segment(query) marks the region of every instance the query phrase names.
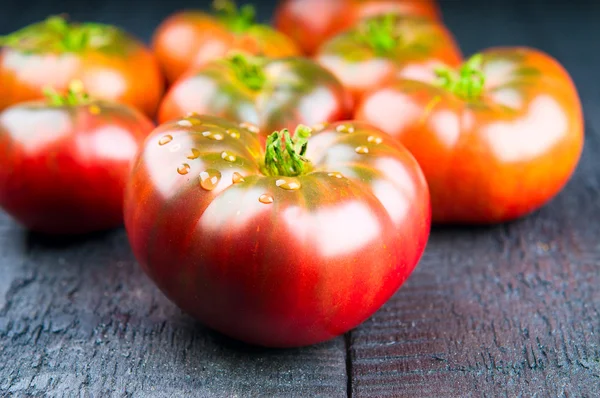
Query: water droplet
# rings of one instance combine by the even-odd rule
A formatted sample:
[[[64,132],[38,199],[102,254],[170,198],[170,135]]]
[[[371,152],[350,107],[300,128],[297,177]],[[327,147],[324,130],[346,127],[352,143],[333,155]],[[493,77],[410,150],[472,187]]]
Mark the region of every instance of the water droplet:
[[[213,169],[208,169],[200,173],[200,185],[204,190],[211,191],[215,189],[221,179],[221,172],[217,170]]]
[[[355,148],[355,152],[359,154],[368,154],[369,152],[369,148],[365,146],[359,146]]]
[[[202,133],[203,136],[210,139],[219,141],[224,139],[224,135],[222,133],[209,131],[206,131]]]
[[[180,144],[176,144],[172,146],[171,145],[170,150],[171,152],[175,152],[180,150],[181,146]]]
[[[264,204],[269,204],[273,203],[274,199],[272,195],[268,194],[264,194],[259,197],[259,201]]]
[[[373,136],[368,136],[367,142],[368,141],[370,143],[378,144],[382,143],[383,139],[381,137]]]
[[[100,114],[101,112],[101,108],[96,104],[92,104],[94,105],[90,105],[88,109],[91,114],[96,115]]]
[[[315,132],[319,132],[327,128],[328,124],[329,123],[320,123],[313,126],[312,129]]]
[[[192,148],[191,151],[191,155],[188,155],[187,158],[193,160],[198,158],[199,156],[200,158],[201,153],[198,149],[194,148]]]
[[[196,118],[200,116],[197,112],[188,112],[186,116],[188,118]]]
[[[177,122],[177,125],[184,127],[190,127],[194,124],[192,122],[186,119],[182,119]]]
[[[245,180],[241,174],[237,172],[234,172],[232,176],[232,183],[235,183],[233,184],[244,182]]]
[[[242,122],[239,126],[241,128],[243,128],[253,133],[258,134],[260,131],[259,127],[251,123],[246,122]]]
[[[355,131],[355,130],[354,126],[347,124],[341,124],[343,125],[339,125],[336,127],[336,131],[340,133],[354,133]]]
[[[221,158],[226,161],[231,162],[235,162],[237,158],[236,157],[234,154],[232,154],[227,151],[223,151],[221,154]]]
[[[340,179],[345,177],[340,173],[338,172],[330,172],[332,173],[328,173],[328,176]]]
[[[162,145],[160,146],[167,144],[172,141],[173,137],[170,135],[166,135],[162,137],[161,137],[159,141],[159,145]]]
[[[183,163],[179,168],[178,166],[177,172],[181,175],[185,175],[189,173],[190,165],[186,163]]]
[[[232,130],[226,130],[227,134],[229,134],[231,138],[238,139],[240,138],[240,133],[238,131]]]
[[[297,180],[279,179],[277,180],[276,181],[276,186],[286,190],[297,190],[301,188],[301,184]]]

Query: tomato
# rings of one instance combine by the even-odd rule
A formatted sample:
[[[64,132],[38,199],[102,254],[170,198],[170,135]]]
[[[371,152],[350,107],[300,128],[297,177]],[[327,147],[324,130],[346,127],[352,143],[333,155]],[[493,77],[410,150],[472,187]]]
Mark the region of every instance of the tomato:
[[[251,5],[245,5],[238,10],[232,1],[224,0],[216,0],[214,4],[216,13],[212,15],[198,11],[185,11],[174,14],[168,18],[158,27],[153,40],[153,47],[164,72],[171,83],[190,70],[192,71],[228,54],[232,50],[242,51],[255,55],[262,55],[270,57],[282,57],[298,55],[300,51],[292,40],[283,34],[266,25],[256,24],[255,19],[255,11]]]
[[[332,71],[351,92],[357,102],[369,90],[397,77],[403,77],[428,81],[433,80],[435,68],[441,65],[457,66],[461,61],[461,54],[449,31],[441,25],[418,17],[410,17],[388,14],[383,16],[366,19],[355,28],[339,35],[324,44],[316,55],[317,61]]]
[[[128,177],[130,164],[139,146],[154,126],[150,120],[136,109],[117,103],[89,99],[80,93],[79,85],[73,85],[69,94],[65,98],[53,93],[50,100],[22,103],[8,108],[0,113],[0,206],[9,214],[29,229],[40,232],[58,234],[76,234],[102,230],[121,225],[123,221],[122,207],[125,184]]]
[[[572,174],[579,160],[584,140],[584,128],[580,100],[569,75],[558,62],[540,51],[524,48],[497,48],[488,50],[472,58],[457,72],[441,71],[439,85],[402,80],[378,89],[366,96],[363,103],[358,107],[356,117],[377,126],[400,140],[415,156],[422,166],[431,189],[434,221],[442,223],[498,223],[518,218],[538,209],[560,191]]]
[[[276,27],[297,42],[306,54],[314,54],[322,43],[334,36],[354,26],[362,19],[386,13],[421,16],[436,21],[440,19],[440,12],[435,0],[283,0],[276,11],[275,20]]]
[[[143,44],[116,27],[94,23],[69,23],[60,17],[50,17],[46,21],[34,24],[0,39],[0,45],[4,46],[0,51],[0,110],[15,103],[43,98],[43,88],[51,87],[59,91],[67,90],[69,83],[74,80],[81,80],[92,97],[127,103],[138,108],[148,115],[153,116],[163,92],[163,79],[158,65],[152,54]]]
[[[415,267],[425,247],[431,225],[428,188],[418,165],[410,153],[391,137],[364,123],[340,122],[311,133],[311,128],[300,126],[292,139],[286,131],[271,133],[264,148],[256,134],[232,122],[210,116],[191,116],[158,127],[138,155],[126,193],[125,206],[125,223],[134,253],[145,271],[176,304],[209,326],[229,336],[258,345],[284,347],[308,345],[335,337],[358,325],[371,315],[399,288]]]
[[[335,121],[349,118],[352,114],[349,95],[339,81],[327,70],[310,60],[299,58],[269,59],[248,57],[239,53],[226,59],[214,61],[195,73],[181,79],[172,87],[165,97],[159,111],[160,123],[181,117],[190,112],[213,115],[227,118],[234,121],[252,124],[262,131],[266,132],[281,128],[293,129],[298,124],[312,124]]]

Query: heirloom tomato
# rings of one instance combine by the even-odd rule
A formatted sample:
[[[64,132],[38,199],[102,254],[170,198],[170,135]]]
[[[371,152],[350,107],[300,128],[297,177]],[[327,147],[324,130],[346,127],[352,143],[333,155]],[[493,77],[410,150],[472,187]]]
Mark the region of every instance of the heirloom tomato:
[[[154,127],[151,121],[139,111],[122,104],[92,99],[81,93],[81,83],[74,83],[67,95],[50,94],[47,101],[27,102],[9,107],[0,113],[0,206],[19,222],[32,230],[44,233],[65,234],[79,234],[116,227],[123,223],[123,195],[130,168],[130,164],[139,146]]]
[[[246,5],[238,9],[232,1],[224,0],[215,0],[214,5],[215,11],[214,15],[199,11],[185,11],[174,14],[164,21],[158,28],[154,36],[153,45],[156,54],[169,82],[173,82],[189,70],[193,71],[211,61],[222,57],[233,50],[246,52],[256,55],[263,55],[271,57],[283,57],[297,55],[301,52],[296,45],[290,38],[268,26],[256,23],[254,7],[250,5]]]
[[[138,155],[126,193],[125,222],[132,248],[143,268],[165,294],[182,308],[209,326],[229,336],[258,345],[284,347],[308,345],[335,337],[360,324],[378,309],[399,287],[414,269],[426,245],[430,227],[430,210],[428,188],[418,164],[407,150],[391,137],[364,123],[347,122],[335,123],[316,132],[300,125],[292,138],[286,130],[270,134],[264,147],[256,134],[220,118],[205,116],[190,117],[158,126]]]
[[[164,98],[159,111],[159,121],[163,122],[184,116],[191,112],[224,117],[233,121],[249,123],[264,132],[282,128],[292,129],[299,124],[312,124],[335,121],[349,118],[352,114],[349,95],[343,86],[330,72],[311,60],[300,58],[269,59],[249,57],[239,54],[224,59],[214,61],[198,71],[177,81]]]
[[[450,32],[443,25],[422,18],[388,14],[366,19],[354,28],[333,38],[322,46],[316,55],[316,60],[333,72],[351,92],[357,101],[365,92],[389,80],[400,77],[429,81],[435,78],[434,69],[441,65],[457,66],[461,61],[461,54]]]
[[[0,110],[16,103],[43,98],[43,88],[52,87],[60,91],[65,91],[72,80],[81,80],[92,97],[121,102],[134,106],[148,115],[153,116],[162,95],[164,83],[158,64],[151,53],[143,44],[116,27],[95,23],[68,23],[63,17],[51,17],[46,20],[26,27],[0,39]]]
[[[352,27],[365,18],[380,15],[386,13],[393,13],[425,17],[435,21],[440,19],[439,8],[434,0],[284,0],[276,10],[275,23],[277,29],[283,32],[296,41],[306,54],[313,54],[324,41]]]
[[[540,51],[524,48],[497,48],[488,50],[472,58],[457,71],[439,70],[440,80],[436,85],[404,79],[380,88],[367,95],[358,108],[356,117],[377,126],[394,136],[410,150],[422,166],[431,190],[434,221],[448,223],[496,223],[518,218],[542,206],[560,191],[572,174],[578,162],[583,146],[584,130],[580,100],[569,75],[558,62]]]

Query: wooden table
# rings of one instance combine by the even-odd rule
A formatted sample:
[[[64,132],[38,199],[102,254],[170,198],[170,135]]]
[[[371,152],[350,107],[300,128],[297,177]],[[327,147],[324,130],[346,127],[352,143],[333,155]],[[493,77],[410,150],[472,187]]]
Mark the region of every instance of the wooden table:
[[[0,396],[146,396],[150,397],[295,396],[393,396],[398,397],[533,396],[572,397],[600,395],[600,4],[597,0],[471,1],[449,0],[443,3],[446,22],[456,35],[466,54],[491,45],[532,45],[555,55],[571,72],[583,97],[587,126],[585,151],[577,173],[567,187],[549,206],[519,222],[488,228],[434,228],[426,254],[412,277],[387,305],[356,330],[325,344],[297,350],[266,350],[239,344],[203,328],[165,299],[138,268],[122,230],[64,242],[27,233],[4,215],[0,216]],[[69,10],[74,17],[116,22],[148,40],[152,28],[165,14],[184,4],[175,2],[110,1],[66,2],[58,10],[39,0],[28,5],[10,3],[0,16],[0,34],[54,12]],[[261,8],[267,14],[272,6],[271,1]]]

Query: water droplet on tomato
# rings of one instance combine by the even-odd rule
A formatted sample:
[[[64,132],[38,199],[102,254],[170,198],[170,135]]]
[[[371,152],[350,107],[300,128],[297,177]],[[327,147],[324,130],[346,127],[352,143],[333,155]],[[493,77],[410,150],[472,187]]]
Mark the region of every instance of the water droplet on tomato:
[[[235,183],[233,184],[244,182],[245,180],[241,174],[237,172],[234,172],[232,176],[232,183]]]
[[[370,143],[379,144],[384,140],[381,137],[373,136],[368,136],[367,141]]]
[[[276,186],[286,190],[297,190],[301,188],[301,186],[300,182],[294,179],[287,179],[281,178],[277,180],[276,181]]]
[[[226,133],[230,135],[231,138],[238,139],[240,138],[240,133],[238,131],[232,130],[226,130]]]
[[[237,158],[236,157],[235,155],[227,151],[223,151],[221,154],[221,158],[226,161],[231,162],[235,162]]]
[[[91,114],[95,115],[99,115],[101,112],[101,108],[96,104],[91,104],[88,109]]]
[[[165,135],[159,139],[159,145],[165,145],[172,141],[173,137],[170,135]]]
[[[274,199],[272,195],[268,194],[264,194],[259,197],[259,202],[263,203],[264,204],[269,204],[273,203]]]
[[[258,134],[260,131],[259,127],[251,123],[246,122],[242,122],[239,126],[241,128],[243,128],[251,132],[252,133]]]
[[[184,127],[191,127],[193,124],[190,120],[184,119],[177,121],[177,125]]]
[[[337,172],[330,172],[332,173],[328,173],[328,176],[340,179],[344,177],[341,173]]]
[[[194,148],[192,148],[191,151],[191,155],[188,155],[187,158],[193,160],[198,158],[199,156],[200,158],[201,153],[198,149]]]
[[[181,175],[185,175],[189,173],[190,165],[186,163],[183,163],[182,165],[178,167],[177,172]]]
[[[213,169],[208,169],[200,173],[200,185],[204,190],[211,191],[215,189],[221,179],[221,172],[217,170]]]
[[[369,152],[369,148],[365,146],[359,146],[355,148],[355,152],[359,154],[368,154]]]
[[[328,124],[329,123],[320,123],[313,126],[312,129],[315,132],[319,132],[327,128]]]
[[[336,131],[340,133],[354,133],[355,129],[354,126],[347,124],[341,124],[343,125],[339,125],[336,127]]]
[[[203,136],[210,139],[220,141],[224,139],[224,135],[222,133],[209,131],[206,131],[202,133]]]

